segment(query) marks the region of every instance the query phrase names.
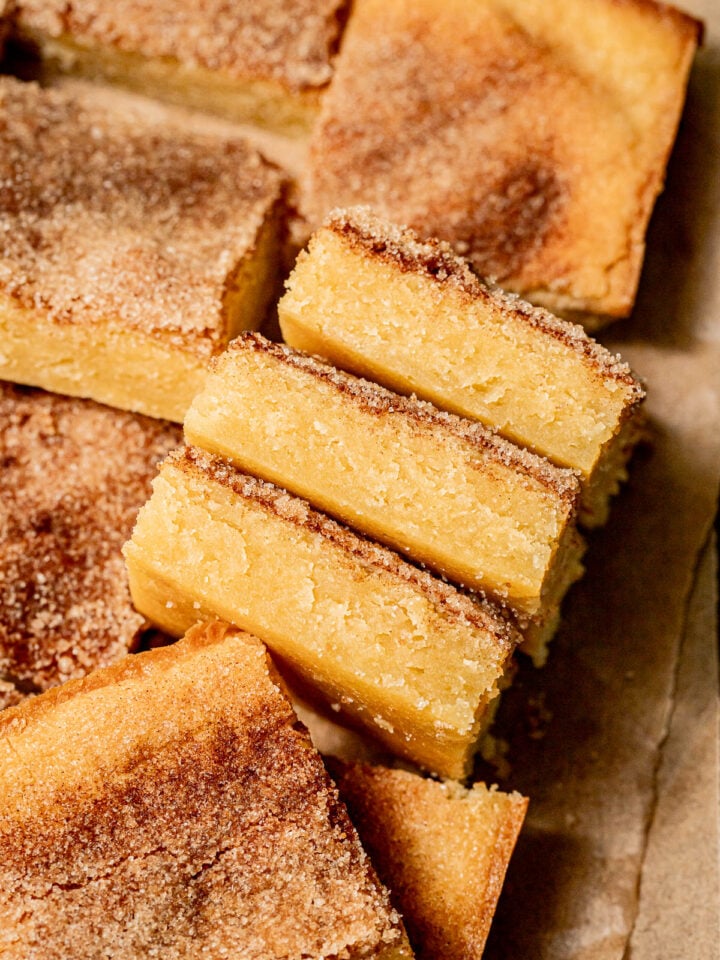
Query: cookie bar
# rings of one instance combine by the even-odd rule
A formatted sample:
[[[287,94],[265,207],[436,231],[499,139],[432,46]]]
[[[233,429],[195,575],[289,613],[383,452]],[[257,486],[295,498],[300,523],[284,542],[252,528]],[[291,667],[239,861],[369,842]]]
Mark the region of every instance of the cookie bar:
[[[155,481],[153,497],[140,512],[131,540],[125,547],[133,599],[138,609],[166,632],[179,635],[196,621],[218,616],[260,636],[306,685],[317,690],[334,709],[371,732],[394,752],[446,777],[466,776],[489,708],[519,636],[491,605],[470,598],[316,512],[303,501],[274,486],[241,474],[221,459],[191,448],[169,455]]]
[[[281,232],[283,179],[280,173],[244,142],[176,132],[83,102],[77,97],[4,78],[0,80],[0,335],[0,377],[180,422],[192,397],[203,382],[209,360],[241,329],[259,326],[275,288]]]
[[[363,208],[334,212],[298,259],[278,309],[283,336],[291,346],[321,355],[336,365],[404,394],[412,393],[458,415],[481,421],[511,440],[578,472],[583,486],[579,520],[589,527],[606,521],[610,496],[618,490],[635,441],[640,437],[643,388],[626,364],[587,336],[581,328],[484,284],[444,242],[420,240],[414,231],[392,225]]]
[[[626,317],[633,305],[643,257],[647,224],[664,176],[684,100],[687,77],[702,27],[695,19],[653,0],[451,0],[357,0],[347,29],[334,78],[312,140],[306,202],[309,216],[316,226],[332,207],[366,203],[396,222],[409,224],[423,236],[445,238],[485,276],[551,310],[608,317]]]
[[[525,815],[527,800],[516,793],[507,794],[476,783],[469,791],[456,783],[430,780],[409,772],[357,763],[341,764],[334,762],[330,767],[362,841],[379,874],[391,891],[393,902],[402,915],[417,957],[423,960],[480,960],[512,852]]]
[[[97,958],[242,956],[259,960],[305,956],[381,957],[388,960],[412,957],[401,923],[373,871],[319,758],[297,720],[259,640],[216,622],[194,630],[179,644],[134,656],[8,710],[0,718],[0,953],[9,960],[52,957]]]
[[[280,0],[230,4],[220,0],[75,0],[71,5],[62,0],[18,0],[18,23],[21,34],[34,42],[49,65],[66,73],[112,82],[166,100],[239,121],[250,121],[292,136],[307,133],[318,112],[320,99],[332,75],[332,65],[346,14],[347,0],[296,0],[290,5]]]
[[[0,383],[0,594],[0,679],[13,686],[0,695],[0,703],[10,703],[24,693],[37,692],[117,660],[133,649],[146,622],[132,607],[121,548],[131,531],[138,509],[147,498],[157,464],[181,439],[178,426],[79,400]]]
[[[556,605],[578,573],[578,552],[573,518],[580,487],[575,475],[516,447],[479,425],[439,411],[429,404],[402,397],[255,334],[239,336],[220,359],[185,417],[185,435],[189,443],[233,460],[240,468],[284,487],[321,509],[468,588],[483,590],[527,616],[535,616]]]

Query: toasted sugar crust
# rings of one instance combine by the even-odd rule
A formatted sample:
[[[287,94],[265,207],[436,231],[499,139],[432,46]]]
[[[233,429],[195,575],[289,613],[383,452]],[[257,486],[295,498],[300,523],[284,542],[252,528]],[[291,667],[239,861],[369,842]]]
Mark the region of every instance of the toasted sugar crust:
[[[449,432],[511,469],[515,470],[547,488],[563,501],[570,514],[575,512],[579,496],[579,481],[572,470],[553,466],[547,461],[507,441],[481,424],[471,422],[437,409],[430,403],[400,396],[372,382],[347,374],[321,359],[270,341],[259,334],[243,333],[228,346],[228,353],[250,349],[268,354],[280,362],[299,369],[331,385],[353,403],[376,415],[400,414],[423,426]]]
[[[529,13],[524,21],[518,10],[527,0],[492,0],[474,5],[455,0],[441,6],[429,0],[384,4],[379,0],[361,0],[355,7],[338,63],[337,77],[325,101],[312,148],[308,186],[308,212],[316,225],[331,206],[370,202],[393,219],[409,223],[426,236],[442,236],[470,258],[479,272],[552,308],[624,317],[633,304],[644,248],[644,234],[676,130],[699,24],[690,18],[670,17],[662,6],[643,4],[652,43],[671,46],[659,99],[650,122],[626,104],[636,92],[617,79],[629,75],[641,86],[659,74],[656,65],[635,67],[632,37],[626,50],[609,58],[616,76],[597,65],[589,76],[582,70],[582,45],[555,46],[555,23],[566,16],[563,4],[545,4],[555,14],[536,36]],[[611,18],[610,30],[623,37],[627,7],[636,19],[638,5],[595,0],[585,5]],[[593,42],[602,50],[606,28],[601,25]],[[577,2],[572,9],[580,17],[584,3]]]
[[[0,722],[0,748],[12,741],[12,751],[1,749],[2,763],[16,765],[10,785],[0,792],[0,815],[10,829],[0,831],[2,853],[0,907],[13,958],[32,945],[38,958],[96,956],[99,943],[117,960],[158,949],[169,958],[223,953],[230,947],[251,958],[317,955],[375,956],[404,940],[396,913],[391,910],[304,728],[299,725],[259,641],[224,624],[196,627],[179,645],[133,658],[7,712]],[[32,764],[33,750],[48,750],[53,731],[66,733],[61,754],[43,767]],[[99,765],[97,775],[72,786],[74,761],[83,764],[94,751]],[[87,743],[82,727],[95,716],[104,744]],[[130,703],[135,709],[116,733],[112,728]],[[31,761],[18,772],[20,758]],[[67,766],[71,784],[62,780]]]
[[[222,349],[228,334],[224,303],[236,269],[253,252],[262,225],[282,196],[284,176],[243,141],[169,132],[137,117],[108,112],[76,97],[5,78],[0,81],[0,176],[5,186],[0,204],[0,288],[21,306],[44,311],[54,323],[92,326],[103,323],[157,338],[204,358]]]
[[[0,506],[0,672],[24,690],[39,690],[115,660],[132,647],[145,621],[132,607],[120,548],[131,532],[137,510],[147,498],[157,462],[181,441],[179,427],[83,401],[3,384],[0,388],[0,472],[3,494]]]
[[[332,74],[332,58],[338,46],[348,0],[294,0],[291,11],[283,0],[230,4],[225,0],[153,0],[149,3],[142,0],[76,0],[71,4],[61,0],[20,0],[19,24],[24,30],[56,37],[69,36],[79,43],[108,46],[154,58],[173,58],[184,64],[224,72],[234,77],[272,79],[295,91],[309,90],[327,85]]]
[[[487,631],[496,638],[498,645],[509,653],[518,642],[518,635],[512,618],[479,595],[467,595],[446,582],[403,560],[399,555],[357,534],[321,513],[313,510],[307,502],[270,483],[242,473],[222,458],[190,446],[170,453],[166,462],[180,470],[207,476],[232,490],[239,496],[251,500],[287,522],[308,529],[347,553],[355,561],[375,567],[388,576],[408,582],[419,588],[433,605],[440,608],[446,616]]]
[[[611,379],[629,388],[629,407],[640,402],[646,396],[643,386],[628,364],[590,337],[582,326],[559,318],[547,311],[480,279],[472,270],[468,261],[458,256],[449,243],[431,238],[424,240],[412,228],[396,225],[377,215],[368,206],[332,210],[323,225],[362,255],[378,258],[405,272],[413,272],[425,276],[440,289],[451,286],[470,300],[490,301],[500,315],[538,329],[561,342],[571,349],[601,377]]]
[[[390,887],[392,900],[404,916],[409,935],[419,958],[453,960],[480,960],[508,864],[529,803],[517,793],[507,794],[477,784],[468,791],[457,783],[428,780],[406,771],[360,763],[344,763],[331,758],[329,766],[365,845],[385,883]]]

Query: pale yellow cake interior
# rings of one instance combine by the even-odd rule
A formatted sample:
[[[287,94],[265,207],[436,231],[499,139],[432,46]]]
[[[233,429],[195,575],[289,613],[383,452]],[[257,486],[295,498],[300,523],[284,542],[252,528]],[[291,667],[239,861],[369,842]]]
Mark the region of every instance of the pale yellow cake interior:
[[[342,798],[350,811],[365,846],[404,920],[417,955],[422,960],[480,960],[510,858],[527,806],[527,800],[516,793],[511,794],[489,789],[480,782],[467,791],[457,784],[426,779],[410,772],[363,764],[343,764],[333,768]]]
[[[150,335],[125,327],[110,317],[99,317],[93,324],[56,322],[42,310],[19,305],[10,297],[0,294],[0,378],[71,396],[88,397],[108,405],[182,423],[190,402],[204,384],[210,359],[205,352],[197,352],[170,335]],[[274,212],[261,227],[254,247],[228,278],[223,300],[217,304],[217,323],[224,327],[223,344],[245,329],[256,329],[261,323],[278,279],[279,214]]]
[[[545,604],[556,604],[569,585],[560,573],[565,560],[561,549],[573,515],[573,498],[562,497],[552,485],[506,461],[505,454],[493,455],[437,422],[428,423],[392,408],[372,409],[373,386],[369,385],[370,406],[322,377],[283,360],[276,352],[238,340],[221,358],[188,412],[184,428],[189,442],[232,460],[242,469],[283,486],[359,530],[419,560],[458,583],[490,592],[530,616],[538,614]]]
[[[166,462],[155,482],[153,497],[141,512],[131,541],[125,547],[133,598],[137,608],[163,629],[176,635],[209,613],[256,633],[333,704],[364,725],[395,752],[448,777],[466,776],[487,702],[494,698],[512,643],[490,623],[474,623],[434,601],[414,582],[363,558],[315,529],[304,504],[286,496],[285,510],[299,511],[296,523],[219,481],[209,470],[178,460]]]
[[[374,256],[360,244],[330,228],[323,228],[313,238],[307,252],[300,255],[278,308],[283,336],[291,346],[324,356],[337,365],[405,394],[413,393],[453,413],[480,421],[559,465],[579,471],[584,486],[580,517],[593,526],[605,520],[609,495],[615,491],[632,446],[620,437],[623,421],[637,404],[639,395],[637,382],[609,374],[587,359],[577,344],[581,334],[568,325],[564,340],[562,323],[550,317],[545,326],[531,322],[532,308],[527,306],[514,315],[513,302],[480,286],[475,297],[452,282],[441,282],[421,269],[405,268],[390,257]]]
[[[210,113],[238,123],[252,123],[290,137],[300,137],[308,134],[319,111],[321,93],[317,90],[291,91],[276,81],[250,78],[239,79],[221,71],[212,71],[198,64],[190,65],[171,58],[149,58],[137,53],[79,43],[69,36],[55,37],[36,35],[31,38],[39,47],[49,69],[60,69],[63,73],[96,81],[101,80],[114,83],[157,99]]]

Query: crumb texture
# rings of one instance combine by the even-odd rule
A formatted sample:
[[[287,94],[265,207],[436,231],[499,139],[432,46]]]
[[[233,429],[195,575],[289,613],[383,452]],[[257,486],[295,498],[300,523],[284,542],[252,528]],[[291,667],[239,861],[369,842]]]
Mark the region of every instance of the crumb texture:
[[[0,388],[0,657],[0,674],[27,691],[44,689],[120,658],[132,646],[144,621],[131,604],[120,548],[131,532],[137,510],[148,497],[157,462],[181,440],[179,428],[155,420],[106,408],[93,403],[2,384]],[[9,704],[0,691],[0,703]]]
[[[168,456],[167,463],[197,476],[202,480],[204,476],[231,489],[241,497],[254,501],[281,519],[317,535],[348,555],[355,562],[410,585],[417,590],[445,617],[457,622],[462,628],[484,630],[497,639],[499,649],[508,650],[518,641],[512,619],[507,614],[478,594],[469,595],[418,567],[406,562],[396,553],[362,536],[311,508],[306,501],[273,484],[242,473],[220,457],[214,456],[189,445]]]
[[[500,320],[512,320],[539,329],[563,343],[581,357],[603,377],[611,378],[628,386],[633,400],[640,399],[645,393],[629,366],[619,355],[613,354],[589,335],[581,325],[564,320],[549,312],[483,281],[473,271],[468,260],[457,255],[449,243],[432,238],[423,240],[417,232],[409,227],[395,224],[375,213],[369,206],[359,206],[348,209],[335,209],[328,215],[325,226],[365,253],[392,263],[400,269],[421,273],[434,281],[440,289],[450,286],[460,289],[472,300],[489,305]]]
[[[196,629],[189,644],[137,656],[144,663],[119,669],[100,685],[78,685],[46,706],[43,697],[15,710],[0,742],[0,765],[12,763],[11,746],[22,760],[6,792],[0,793],[0,947],[5,957],[41,959],[234,956],[262,959],[295,957],[369,957],[402,940],[399,922],[374,874],[320,761],[268,667],[265,650],[257,640],[220,624]],[[31,763],[53,734],[68,730],[60,757],[41,768]],[[107,738],[103,747],[81,735],[91,711],[97,719],[98,734]],[[84,765],[88,754],[97,756],[89,777],[75,784],[74,765]],[[122,715],[124,702],[134,706],[115,735],[110,728]]]
[[[55,37],[68,36],[83,44],[108,46],[154,58],[172,58],[187,66],[199,66],[241,78],[276,79],[294,91],[324,86],[332,75],[331,61],[338,44],[345,0],[294,0],[290,5],[282,0],[261,0],[250,3],[233,3],[226,0],[114,0],[20,0],[20,23],[26,29]]]
[[[0,80],[0,287],[19,306],[41,311],[57,324],[97,325],[102,322],[157,338],[205,358],[223,347],[227,323],[222,303],[234,273],[253,252],[259,230],[281,191],[282,175],[245,142],[169,131],[147,120],[104,110],[81,99],[7,78]]]
[[[259,333],[244,332],[232,342],[224,359],[229,367],[231,356],[256,351],[279,363],[329,385],[334,393],[347,398],[360,409],[378,416],[389,417],[416,423],[423,432],[437,432],[435,436],[442,437],[443,433],[474,448],[478,457],[486,457],[546,488],[568,505],[573,506],[578,496],[578,481],[573,471],[555,467],[547,461],[507,441],[495,432],[478,423],[474,423],[441,410],[430,403],[411,397],[403,397],[373,382],[350,375],[317,357],[268,340]]]

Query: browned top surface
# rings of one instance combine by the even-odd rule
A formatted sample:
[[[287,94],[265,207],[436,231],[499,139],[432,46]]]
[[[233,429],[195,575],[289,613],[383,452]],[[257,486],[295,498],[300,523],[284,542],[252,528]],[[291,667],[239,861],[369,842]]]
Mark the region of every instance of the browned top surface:
[[[357,0],[312,145],[308,183],[308,209],[315,224],[333,207],[367,202],[396,221],[410,224],[423,235],[445,238],[484,275],[494,277],[506,287],[535,296],[540,290],[562,305],[622,315],[631,307],[642,258],[645,228],[662,176],[683,98],[687,66],[697,38],[697,23],[652,4],[609,0],[576,0],[545,4],[556,16],[533,32],[532,0],[488,0],[482,3],[427,0]],[[563,20],[584,15],[598,25],[591,38],[560,36]],[[662,51],[648,65],[642,62],[642,43]]]
[[[190,643],[129,658],[95,683],[93,677],[34,700],[7,712],[0,731],[0,765],[14,764],[10,787],[0,787],[0,911],[4,934],[19,937],[4,955],[14,958],[112,958],[223,956],[267,958],[375,955],[381,944],[399,940],[398,922],[378,884],[321,761],[277,685],[260,642],[222,624],[196,628]],[[61,755],[44,766],[32,763],[35,756],[45,756],[53,731],[64,739]],[[74,764],[85,764],[88,753],[98,757],[97,775],[75,784]],[[91,718],[102,732],[103,744],[85,740],[78,732]],[[133,707],[118,731],[112,726],[127,702]]]
[[[199,66],[239,77],[277,80],[295,91],[324,86],[330,80],[332,55],[337,48],[346,0],[253,0],[249,2],[222,0],[75,0],[19,0],[20,22],[24,28],[54,36],[66,35],[80,43],[115,47],[149,57],[169,57],[189,66]]]
[[[363,254],[386,260],[401,270],[425,275],[440,289],[453,288],[471,300],[483,302],[497,315],[499,320],[510,319],[537,329],[561,342],[580,357],[601,376],[625,384],[629,389],[629,397],[634,402],[645,396],[642,385],[627,363],[587,335],[583,327],[561,319],[546,311],[484,282],[473,272],[467,260],[456,255],[448,243],[431,238],[423,241],[412,228],[395,225],[376,215],[367,206],[348,209],[335,209],[327,218],[325,226]]]
[[[160,421],[103,407],[90,401],[66,398],[0,383],[0,674],[29,690],[44,688],[119,658],[131,646],[144,622],[132,607],[120,548],[131,532],[137,510],[148,497],[157,462],[180,441],[180,428]]]
[[[222,362],[229,362],[232,354],[248,350],[262,352],[280,362],[331,385],[337,391],[372,414],[405,418],[425,429],[438,430],[440,438],[444,434],[461,440],[475,451],[476,456],[487,457],[496,461],[552,491],[562,501],[566,512],[572,514],[576,506],[580,490],[578,478],[572,470],[554,466],[549,461],[511,443],[481,424],[467,420],[438,409],[428,402],[400,396],[371,381],[359,378],[338,369],[319,358],[271,341],[256,333],[243,333],[230,344]]]
[[[493,604],[476,595],[468,596],[444,581],[408,563],[395,553],[359,535],[311,508],[307,502],[270,483],[242,473],[223,459],[192,447],[186,447],[169,455],[166,463],[178,469],[196,473],[228,487],[241,497],[251,500],[288,523],[306,528],[348,554],[359,566],[374,568],[381,573],[412,584],[446,617],[466,622],[468,626],[486,631],[509,654],[519,641],[519,637],[509,618]]]
[[[41,90],[36,86],[2,78],[0,88],[0,288],[21,306],[45,311],[54,322],[93,325],[102,321],[168,341],[204,357],[221,348],[226,326],[221,307],[226,283],[235,266],[253,249],[258,230],[280,190],[281,175],[244,142],[169,132],[134,117],[106,112],[60,92]]]
[[[331,768],[361,838],[404,919],[413,946],[420,960],[467,960],[481,956],[508,863],[527,808],[527,800],[519,795],[488,791],[481,783],[468,792],[455,783],[439,783],[405,771],[357,763],[345,765],[333,760]]]

